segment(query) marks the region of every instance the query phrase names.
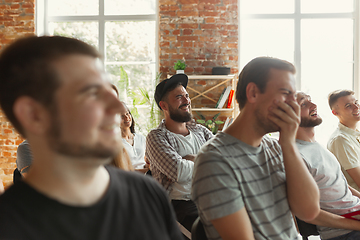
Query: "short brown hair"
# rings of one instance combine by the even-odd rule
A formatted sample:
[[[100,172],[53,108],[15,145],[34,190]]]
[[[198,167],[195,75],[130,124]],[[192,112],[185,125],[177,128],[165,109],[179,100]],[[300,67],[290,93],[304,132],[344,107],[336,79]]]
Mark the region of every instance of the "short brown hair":
[[[354,95],[354,91],[350,90],[338,90],[331,92],[328,96],[328,101],[330,109],[333,110],[333,108],[335,104],[340,97],[342,97],[350,95]]]
[[[267,85],[269,71],[273,68],[274,69],[285,70],[295,74],[296,72],[294,65],[287,61],[275,58],[269,57],[257,57],[249,62],[242,70],[239,76],[239,80],[237,85],[236,94],[236,99],[239,104],[239,108],[242,109],[245,105],[247,101],[246,91],[247,85],[251,82],[255,83],[259,89],[261,93],[264,93]]]
[[[28,96],[43,104],[46,108],[50,110],[54,109],[54,93],[61,83],[55,68],[52,66],[53,62],[65,56],[73,54],[80,54],[99,58],[100,56],[96,49],[89,45],[79,40],[65,37],[55,36],[44,36],[40,37],[34,36],[19,39],[14,42],[4,49],[0,57],[0,103],[3,110],[7,117],[20,134],[25,137],[24,129],[17,119],[13,111],[13,106],[16,100],[22,96]]]

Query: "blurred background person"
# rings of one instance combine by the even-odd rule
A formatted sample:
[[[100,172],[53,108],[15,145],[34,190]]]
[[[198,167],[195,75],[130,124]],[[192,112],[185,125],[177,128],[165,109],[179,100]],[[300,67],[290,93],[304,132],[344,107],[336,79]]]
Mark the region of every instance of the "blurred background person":
[[[121,116],[121,123],[120,125],[122,138],[124,147],[129,155],[132,165],[135,170],[140,172],[145,173],[149,170],[149,166],[147,162],[146,164],[145,158],[146,138],[142,135],[138,133],[135,133],[135,122],[133,117],[130,111],[124,102],[121,102],[120,112]]]

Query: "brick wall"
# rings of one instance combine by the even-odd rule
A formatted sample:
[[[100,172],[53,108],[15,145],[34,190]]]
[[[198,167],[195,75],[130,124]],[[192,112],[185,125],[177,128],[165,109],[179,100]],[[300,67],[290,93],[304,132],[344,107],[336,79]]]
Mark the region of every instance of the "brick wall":
[[[35,32],[34,18],[35,19],[34,11],[35,0],[0,0],[0,51],[15,39],[28,35],[33,35]],[[1,124],[0,133],[0,177],[3,181],[5,186],[12,184],[12,173],[15,167],[16,153],[17,145],[21,143],[23,140],[15,131],[12,126],[7,120],[2,111],[0,111],[0,126]]]
[[[212,67],[217,66],[223,66],[230,67],[233,74],[238,73],[238,0],[159,0],[159,17],[160,21],[159,34],[159,55],[160,59],[159,64],[162,76],[176,73],[173,68],[174,64],[177,60],[185,60],[187,67],[184,72],[187,74],[211,74]]]
[[[206,75],[212,73],[212,67],[218,66],[231,67],[231,74],[238,74],[238,0],[159,0],[159,67],[163,78],[176,72],[173,68],[174,64],[177,60],[184,60],[187,65],[185,73],[189,75]],[[196,89],[201,92],[208,89],[213,85],[212,81],[189,81],[189,87],[193,84],[202,85]],[[220,96],[224,86],[212,90],[211,94],[215,100]],[[217,120],[225,121],[230,114],[223,111]],[[208,119],[212,119],[217,112],[201,112]],[[204,106],[209,107],[216,104],[210,101],[210,105],[204,102]],[[195,119],[199,118],[195,112],[192,113]],[[190,98],[194,95],[194,92],[189,91]],[[193,101],[192,105],[198,104]],[[200,104],[195,107],[202,107]]]

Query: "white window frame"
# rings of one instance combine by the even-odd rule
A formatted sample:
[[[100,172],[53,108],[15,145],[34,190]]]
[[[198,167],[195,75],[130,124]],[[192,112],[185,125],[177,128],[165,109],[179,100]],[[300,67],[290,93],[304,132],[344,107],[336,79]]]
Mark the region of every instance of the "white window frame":
[[[159,29],[159,19],[157,18],[158,14],[158,1],[156,1],[156,12],[153,14],[124,15],[105,15],[104,12],[105,0],[99,0],[99,14],[97,15],[66,16],[48,16],[48,11],[47,0],[36,0],[36,33],[38,36],[45,35],[49,35],[48,24],[49,22],[66,21],[64,22],[81,21],[89,21],[98,22],[99,29],[98,36],[99,36],[98,43],[98,49],[100,53],[104,56],[104,64],[119,65],[155,64],[155,70],[159,69],[159,43],[158,45],[159,39],[158,35]],[[155,51],[155,61],[117,62],[106,62],[105,41],[105,21],[155,21],[156,28]]]
[[[241,14],[240,10],[241,8],[241,0],[238,1],[239,11],[239,22],[243,19],[290,19],[294,20],[294,64],[297,70],[296,83],[296,88],[301,89],[301,23],[301,19],[308,19],[313,18],[318,19],[333,18],[350,18],[354,20],[354,29],[353,33],[354,35],[353,42],[354,40],[353,61],[353,89],[355,92],[357,98],[359,99],[360,93],[360,38],[360,23],[359,25],[360,17],[360,4],[358,0],[354,0],[354,12],[348,13],[300,13],[301,4],[301,0],[294,0],[295,5],[294,13],[288,14]],[[241,28],[239,30],[239,39],[241,39]],[[241,55],[241,49],[239,43],[239,52]],[[239,70],[241,65],[239,60]]]

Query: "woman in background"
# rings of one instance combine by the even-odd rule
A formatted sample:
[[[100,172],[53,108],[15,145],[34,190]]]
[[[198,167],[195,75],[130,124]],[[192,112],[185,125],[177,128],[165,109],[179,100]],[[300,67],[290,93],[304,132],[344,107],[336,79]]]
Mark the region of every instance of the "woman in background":
[[[149,170],[149,165],[145,161],[145,154],[146,140],[144,136],[135,132],[135,123],[134,119],[125,103],[121,102],[122,103],[120,108],[121,120],[120,128],[124,147],[129,155],[132,165],[135,170],[140,172],[145,173]]]
[[[126,150],[123,145],[124,144],[121,144],[121,148],[118,154],[112,160],[110,164],[118,168],[128,171],[134,171],[134,169],[131,162],[128,154]],[[119,93],[117,88],[113,83],[112,85],[113,92],[119,99]]]

